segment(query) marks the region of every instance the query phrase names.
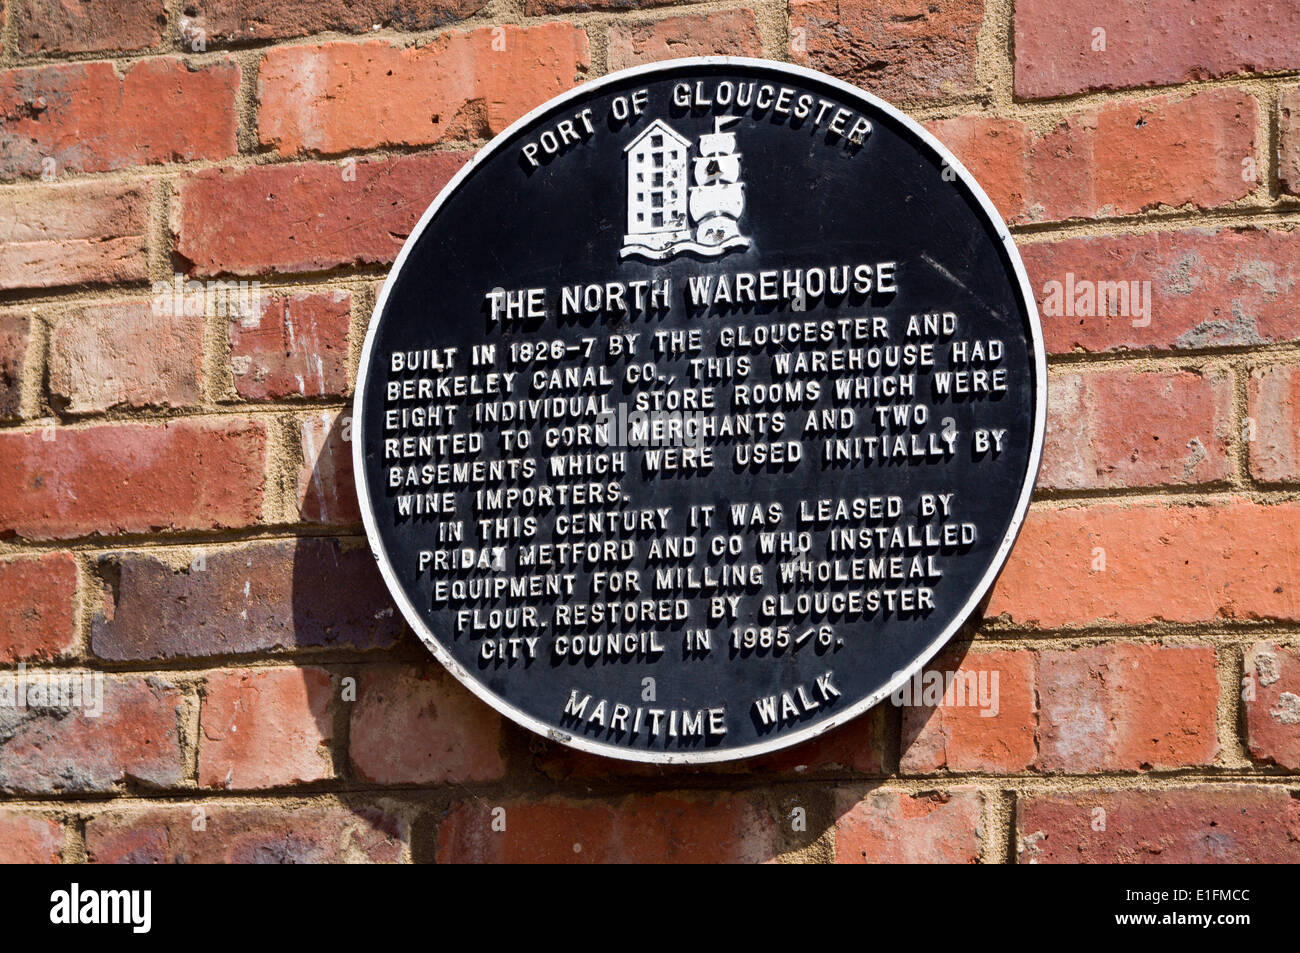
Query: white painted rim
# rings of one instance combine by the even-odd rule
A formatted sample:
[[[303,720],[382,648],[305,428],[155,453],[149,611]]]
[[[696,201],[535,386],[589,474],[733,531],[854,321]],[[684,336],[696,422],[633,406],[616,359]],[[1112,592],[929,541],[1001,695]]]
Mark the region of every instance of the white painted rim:
[[[835,78],[807,68],[756,58],[713,56],[669,60],[619,71],[579,86],[543,104],[521,117],[486,145],[448,182],[419,220],[400,251],[376,301],[363,346],[353,402],[353,456],[356,487],[368,541],[387,586],[408,623],[433,654],[463,685],[504,716],[540,735],[582,751],[630,761],[667,764],[701,764],[737,760],[772,753],[815,738],[846,723],[887,698],[935,656],[960,629],[992,587],[1022,527],[1040,466],[1047,411],[1047,374],[1044,343],[1035,300],[1024,266],[1004,220],[972,175],[935,137],[906,115],[867,92]],[[722,750],[669,752],[631,749],[574,736],[529,715],[489,689],[461,666],[428,628],[400,585],[383,548],[372,514],[362,450],[364,443],[361,401],[377,325],[395,280],[415,244],[448,197],[515,132],[546,112],[576,98],[623,80],[697,66],[731,66],[755,68],[825,85],[850,98],[864,101],[891,117],[937,153],[969,189],[992,224],[1014,269],[1030,326],[1037,397],[1032,444],[1024,484],[1009,527],[986,572],[952,623],[886,686],[814,726],[790,732],[768,741]]]

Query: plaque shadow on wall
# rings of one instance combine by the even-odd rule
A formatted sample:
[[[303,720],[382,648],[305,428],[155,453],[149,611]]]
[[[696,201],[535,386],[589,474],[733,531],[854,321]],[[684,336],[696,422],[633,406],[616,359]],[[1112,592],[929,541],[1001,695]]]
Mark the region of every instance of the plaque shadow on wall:
[[[754,846],[765,860],[793,852],[826,850],[837,827],[857,833],[839,835],[841,859],[870,859],[876,849],[861,838],[887,840],[893,827],[919,811],[944,810],[954,815],[942,842],[916,844],[917,860],[957,860],[974,831],[963,796],[934,795],[899,807],[887,779],[962,768],[943,762],[952,732],[980,732],[981,715],[1008,687],[1008,673],[963,665],[983,615],[985,600],[941,654],[914,678],[902,705],[889,698],[850,722],[790,748],[754,758],[698,765],[633,762],[589,754],[537,736],[505,719],[457,683],[406,625],[378,571],[361,532],[346,414],[324,414],[304,451],[311,465],[300,479],[298,496],[301,519],[329,534],[295,539],[291,633],[284,647],[321,653],[319,662],[330,674],[330,701],[317,716],[317,730],[332,743],[335,779],[306,787],[361,789],[339,797],[355,818],[341,836],[360,842],[408,839],[413,861],[434,860],[439,821],[463,793],[462,784],[513,781],[510,800],[590,799],[593,783],[603,787],[602,804],[625,797],[678,799],[725,816],[740,802],[768,829]],[[290,863],[313,849],[286,836],[283,853],[270,858]],[[567,831],[554,830],[556,856],[573,851]],[[343,701],[341,681],[355,677],[356,701]],[[757,785],[795,779],[822,782],[810,785]],[[312,657],[301,663],[306,670],[318,664]],[[523,778],[510,767],[527,765]]]

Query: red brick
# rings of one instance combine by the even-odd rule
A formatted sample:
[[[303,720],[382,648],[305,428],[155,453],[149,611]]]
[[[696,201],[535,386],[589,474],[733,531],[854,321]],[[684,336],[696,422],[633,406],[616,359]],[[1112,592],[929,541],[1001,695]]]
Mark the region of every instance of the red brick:
[[[530,28],[507,26],[443,35],[420,47],[397,47],[386,41],[329,43],[317,46],[293,46],[274,49],[263,59],[258,78],[259,140],[286,156],[305,151],[324,154],[394,145],[421,145],[442,141],[489,138],[529,110],[572,86],[578,71],[588,66],[587,34],[566,23],[552,23]]]
[[[1017,860],[1021,863],[1293,863],[1300,861],[1300,803],[1284,788],[1229,785],[1209,785],[1153,791],[1130,790],[1023,796],[1017,804]]]
[[[76,561],[70,553],[53,553],[33,558],[0,561],[0,663],[62,658],[75,653],[78,641],[75,616],[78,582]]]
[[[231,363],[235,389],[239,397],[252,400],[339,396],[347,392],[348,333],[350,324],[351,292],[338,290],[319,293],[305,293],[263,297],[251,314],[233,317],[230,326]]]
[[[282,864],[323,863],[398,863],[405,858],[410,837],[408,824],[402,818],[376,807],[335,804],[242,805],[204,803],[112,810],[91,817],[86,824],[86,849],[92,863],[259,863]]]
[[[1047,350],[1053,353],[1247,346],[1300,340],[1300,314],[1291,306],[1296,287],[1300,287],[1300,230],[1220,228],[1124,235],[1092,236],[1021,245],[1020,250],[1038,300]],[[1108,282],[1129,282],[1130,298],[1134,282],[1149,284],[1150,314],[1138,317],[1136,307],[1114,315],[1088,304],[1087,293]]]
[[[99,793],[177,787],[185,777],[185,759],[180,735],[185,706],[181,690],[157,676],[103,676],[102,712],[96,717],[88,713],[96,707],[93,690],[89,694],[89,707],[35,707],[36,699],[27,691],[28,707],[0,709],[0,791],[42,795]],[[68,674],[81,686],[94,676],[81,672]],[[38,674],[30,669],[25,674],[30,681]]]
[[[1015,91],[1018,96],[1031,98],[1059,96],[1094,90],[1172,84],[1265,71],[1300,68],[1300,54],[1293,40],[1300,31],[1300,8],[1292,3],[1252,3],[1247,0],[1105,0],[1085,5],[1063,5],[1053,0],[1018,0],[1015,9]],[[1094,50],[1097,29],[1104,30],[1104,50]]]
[[[367,33],[377,25],[407,31],[428,30],[469,16],[486,6],[486,0],[191,0],[186,5],[188,30],[192,33],[203,31],[209,42],[224,41],[240,42],[302,36],[323,32]]]
[[[1246,744],[1251,757],[1258,761],[1292,770],[1300,769],[1300,650],[1267,643],[1257,643],[1246,656],[1246,672],[1254,695],[1245,699]]]
[[[894,744],[885,705],[878,705],[847,723],[811,740],[773,754],[740,763],[745,771],[760,775],[793,773],[797,774],[846,771],[868,775],[880,775],[892,770]],[[724,765],[710,765],[715,769],[722,769]]]
[[[1213,648],[1125,644],[1107,644],[1078,649],[1040,652],[1037,685],[1040,701],[1038,766],[1044,771],[1077,774],[1101,771],[1163,770],[1212,764],[1218,749],[1216,723],[1219,689]]]
[[[196,405],[201,399],[203,316],[174,313],[149,300],[134,300],[81,307],[56,322],[50,336],[49,390],[53,404],[61,411],[72,414],[95,413],[114,408],[187,407]]]
[[[343,525],[360,522],[361,517],[353,473],[352,444],[343,438],[346,431],[350,436],[351,412],[324,411],[300,421],[300,444],[304,462],[299,471],[297,485],[299,518],[302,522]]]
[[[978,863],[981,856],[984,834],[981,798],[975,790],[912,794],[904,791],[874,790],[865,792],[855,789],[837,792],[837,825],[835,831],[835,857],[837,863],[907,863]]]
[[[1290,365],[1271,365],[1252,369],[1248,382],[1248,417],[1243,432],[1248,442],[1250,473],[1258,480],[1269,483],[1285,483],[1300,480],[1300,451],[1296,431],[1300,423],[1297,412],[1300,407],[1300,368]]]
[[[247,275],[325,270],[342,265],[371,265],[392,263],[411,229],[435,196],[469,157],[468,153],[444,152],[382,160],[368,160],[255,167],[247,169],[215,168],[181,177],[170,211],[177,254],[190,263],[190,272],[201,277],[225,273]],[[257,209],[258,229],[249,231],[249,209]]]
[[[206,679],[202,708],[198,760],[198,785],[238,790],[272,788],[330,779],[333,775],[329,747],[332,741],[330,702],[332,691],[329,673],[319,668],[267,668],[210,673]]]
[[[1282,189],[1293,195],[1300,195],[1300,88],[1294,88],[1280,97],[1278,121],[1279,133],[1279,178]]]
[[[929,665],[918,681],[913,680],[902,699],[900,772],[927,773],[942,770],[996,774],[1021,772],[1031,765],[1036,755],[1035,733],[1036,719],[1035,657],[1032,652],[972,649],[960,657],[950,650]],[[939,705],[929,704],[931,693],[943,695]]]
[[[613,803],[552,798],[528,801],[518,800],[494,804],[480,798],[457,803],[443,821],[438,832],[438,863],[755,863],[769,860],[778,853],[776,821],[758,804],[739,795],[725,796],[658,794],[628,797]],[[505,831],[493,830],[493,807],[504,807]]]
[[[1047,134],[1039,134],[1017,119],[962,117],[929,122],[927,126],[973,174],[1003,216],[1014,224],[1133,214],[1157,207],[1190,205],[1207,210],[1249,196],[1257,184],[1243,179],[1243,159],[1258,160],[1258,104],[1247,91],[1230,88],[1107,103],[1099,108],[1069,113]]]
[[[1164,621],[1183,624],[1224,620],[1247,621],[1300,619],[1300,566],[1293,560],[1295,541],[1300,535],[1300,507],[1292,504],[1262,505],[1234,499],[1227,503],[1203,506],[1111,505],[1032,511],[988,602],[985,618],[1004,616],[1014,624],[1052,629],[1074,626],[1131,625]]]
[[[980,88],[975,73],[977,38],[984,16],[983,0],[958,0],[942,4],[918,0],[788,0],[792,60],[863,87],[886,100],[912,101],[928,100],[974,93]]]
[[[615,23],[607,29],[607,64],[610,71],[645,63],[679,57],[710,55],[730,55],[758,57],[762,55],[762,42],[756,18],[752,10],[745,9],[706,14],[678,16],[649,22]]]
[[[393,646],[403,628],[368,547],[358,544],[342,547],[337,540],[313,538],[252,544],[239,548],[185,553],[189,567],[175,568],[158,555],[142,552],[104,555],[99,561],[99,572],[106,580],[103,604],[92,614],[91,649],[97,656],[115,661],[209,657],[337,647],[356,650]]]
[[[2,809],[0,813],[0,864],[55,864],[61,862],[64,834],[62,825],[56,820],[40,815],[12,809]]]
[[[147,235],[150,185],[146,183],[81,182],[0,189],[0,290],[53,287],[86,283],[110,283],[145,279],[147,272]]]
[[[28,539],[57,539],[89,535],[243,527],[259,522],[263,495],[267,437],[265,424],[243,419],[174,421],[162,425],[108,424],[79,429],[0,433],[0,480],[14,491],[0,497],[0,536],[16,535]]]
[[[0,421],[16,419],[20,414],[21,394],[21,381],[27,361],[26,355],[31,334],[32,321],[29,315],[18,310],[0,311]]]
[[[350,758],[359,779],[376,784],[433,784],[499,780],[506,773],[500,750],[502,725],[498,714],[453,680],[435,661],[412,665],[388,665],[361,669],[357,697],[351,711]]]
[[[1204,371],[1135,371],[1120,369],[1054,374],[1049,381],[1049,417],[1038,486],[1059,489],[1087,489],[1191,484],[1225,480],[1233,473],[1230,452],[1234,414],[1233,380],[1230,371],[1211,368]]]
[[[220,158],[235,154],[237,125],[235,102],[239,83],[239,67],[229,59],[193,68],[175,58],[155,58],[135,62],[119,77],[112,63],[101,62],[12,69],[0,74],[0,177],[35,176],[43,173],[43,160],[53,158],[55,172],[99,172],[143,164]]]
[[[19,49],[28,54],[51,52],[71,53],[115,50],[130,51],[153,47],[161,42],[167,21],[166,0],[10,0],[9,6]]]

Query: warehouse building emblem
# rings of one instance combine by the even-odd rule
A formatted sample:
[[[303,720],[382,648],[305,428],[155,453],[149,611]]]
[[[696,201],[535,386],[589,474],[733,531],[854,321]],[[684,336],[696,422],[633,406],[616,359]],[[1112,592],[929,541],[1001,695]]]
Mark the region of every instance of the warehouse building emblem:
[[[627,163],[627,229],[620,257],[640,256],[651,261],[665,261],[687,251],[714,258],[732,249],[749,247],[750,239],[741,233],[739,222],[746,202],[735,133],[724,130],[739,117],[720,117],[714,121],[714,131],[700,136],[696,156],[690,157],[691,141],[660,119],[652,123],[625,148]]]

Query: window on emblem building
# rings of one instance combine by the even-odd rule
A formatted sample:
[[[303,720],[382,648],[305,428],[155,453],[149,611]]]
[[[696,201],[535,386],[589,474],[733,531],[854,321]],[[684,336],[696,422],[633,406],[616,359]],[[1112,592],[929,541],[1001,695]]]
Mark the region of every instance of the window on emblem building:
[[[652,225],[658,227],[664,225],[664,215],[660,212],[655,212],[652,217]]]

